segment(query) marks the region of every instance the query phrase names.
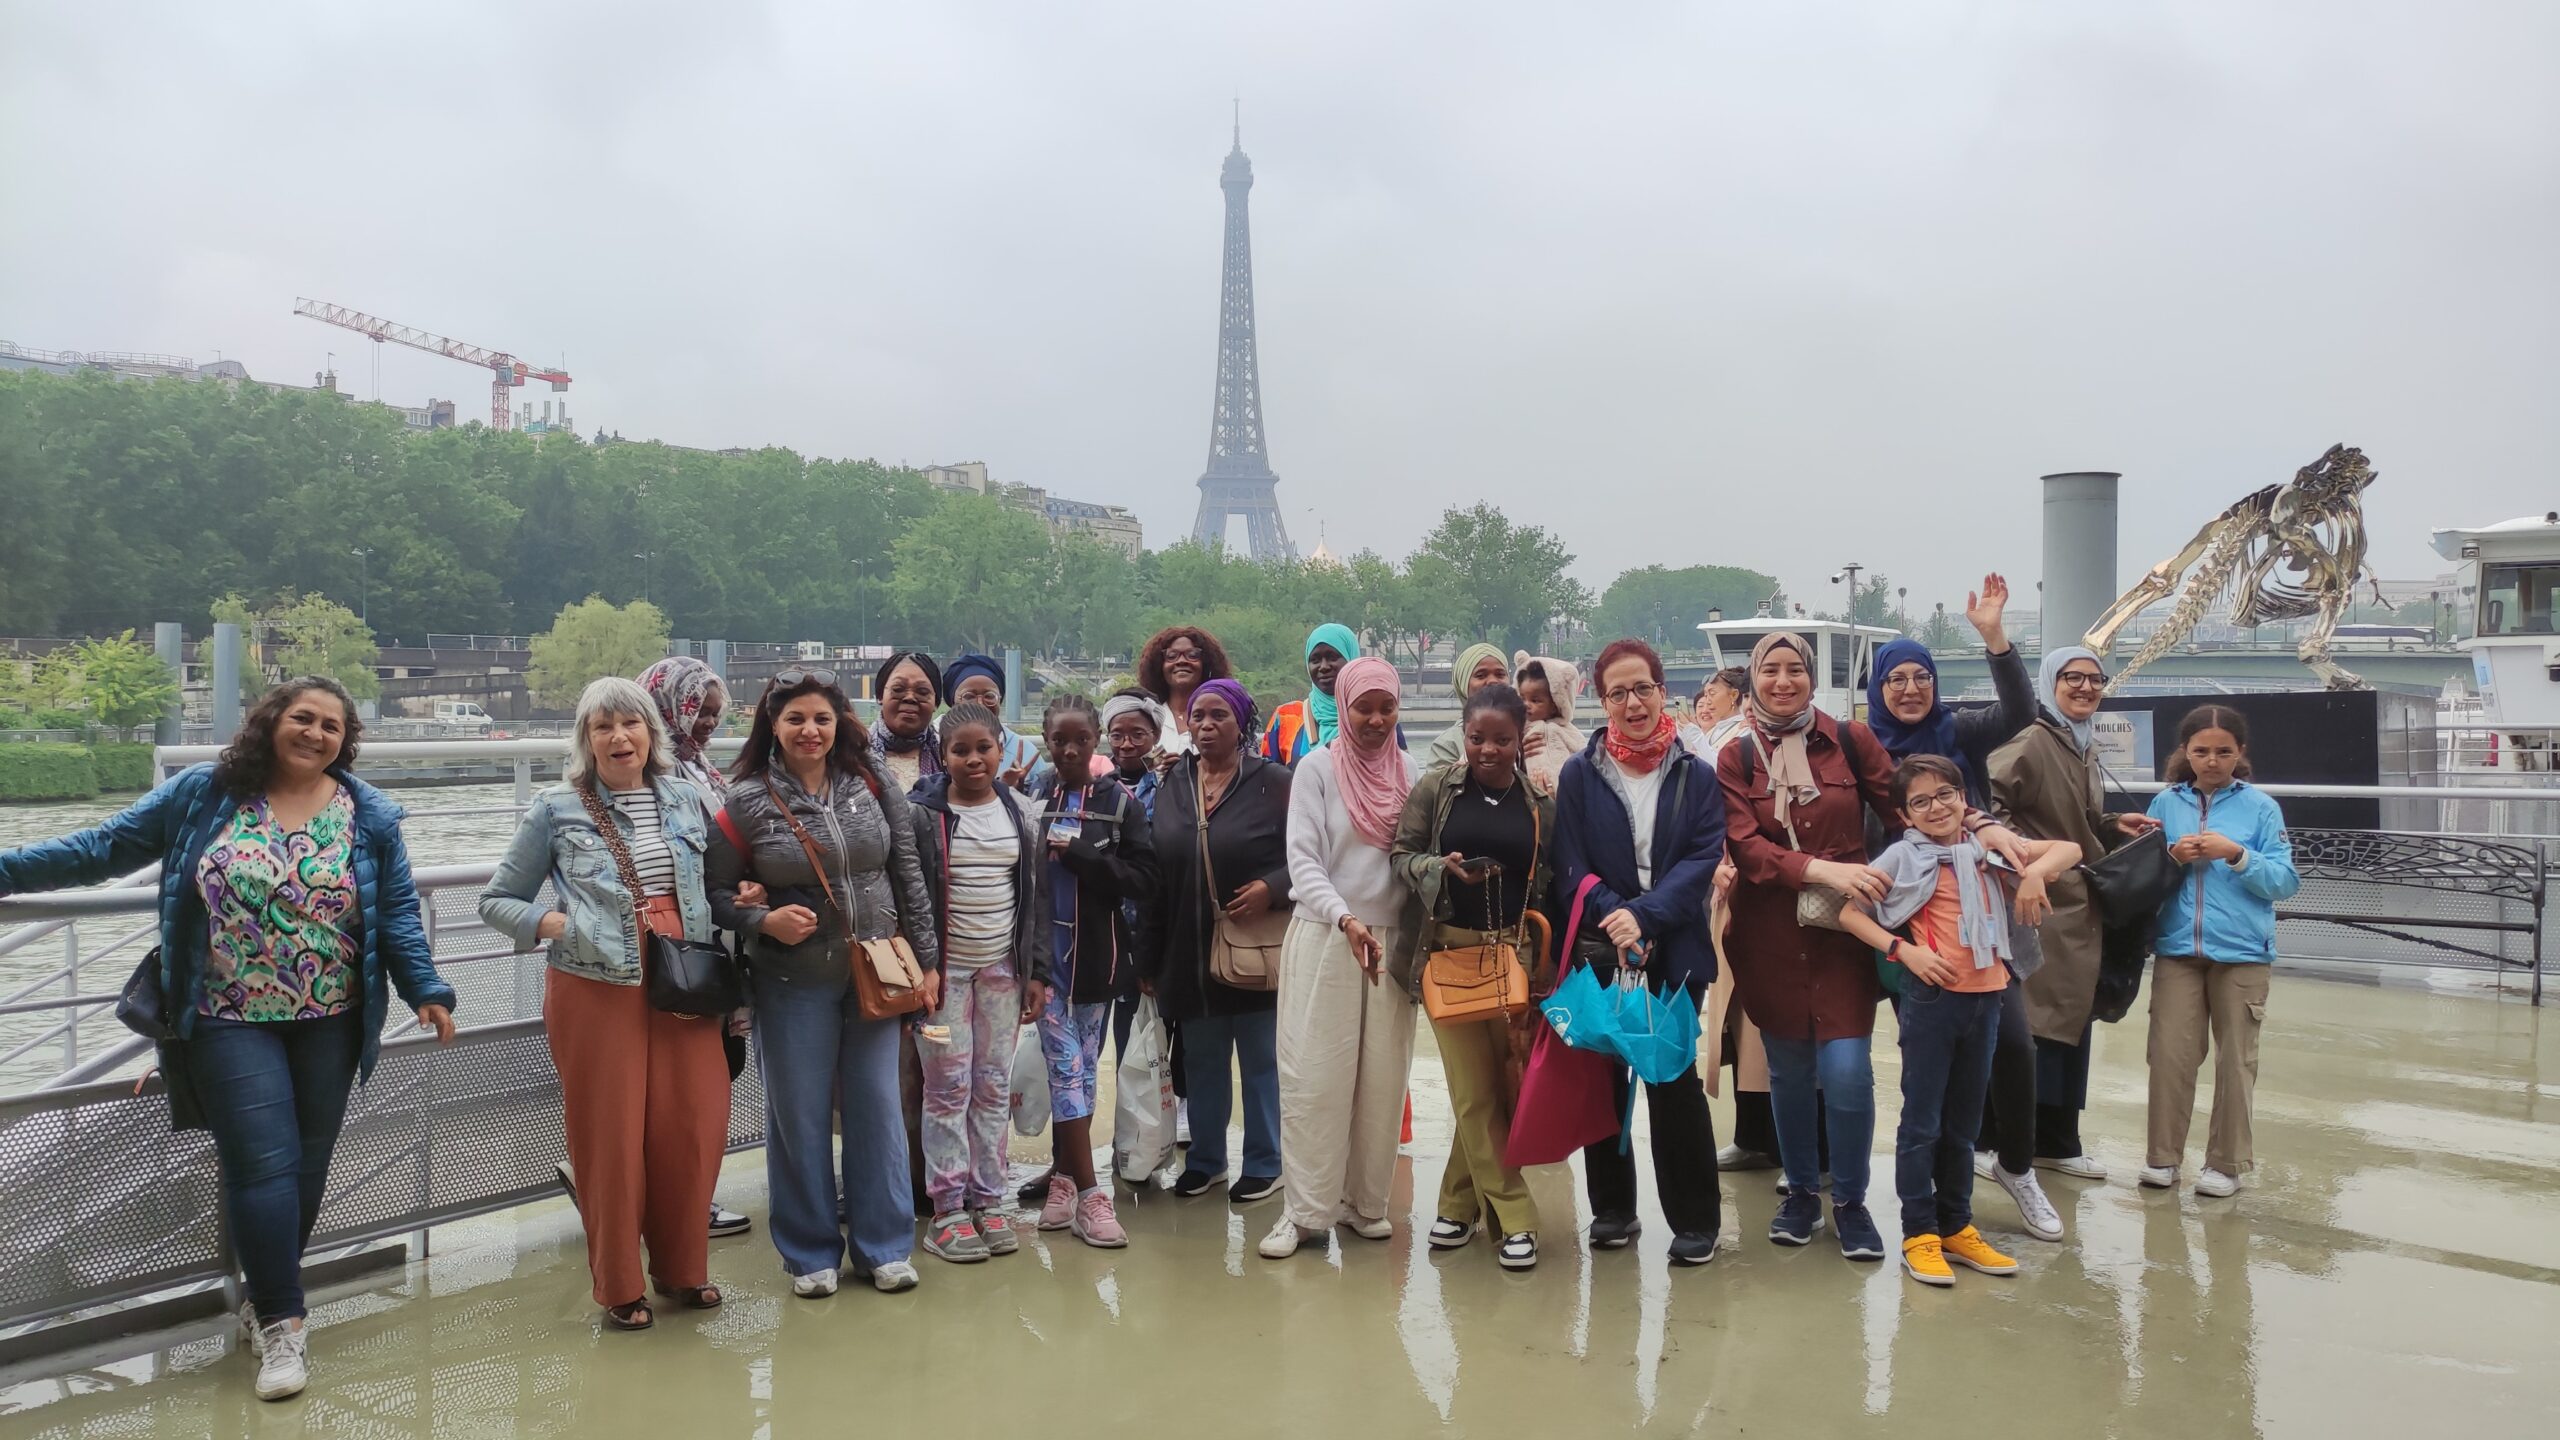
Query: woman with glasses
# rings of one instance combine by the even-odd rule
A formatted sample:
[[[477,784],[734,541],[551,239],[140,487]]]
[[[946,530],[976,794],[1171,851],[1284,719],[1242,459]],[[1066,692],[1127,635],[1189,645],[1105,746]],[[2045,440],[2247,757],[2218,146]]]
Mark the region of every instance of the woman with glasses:
[[[1246,923],[1293,902],[1287,843],[1292,772],[1249,752],[1254,707],[1240,683],[1221,676],[1201,682],[1190,695],[1190,751],[1176,763],[1159,789],[1151,823],[1159,880],[1152,894],[1141,896],[1138,972],[1142,989],[1156,997],[1163,1018],[1180,1027],[1191,1137],[1188,1164],[1174,1187],[1178,1195],[1197,1196],[1227,1179],[1231,1074],[1242,1073],[1245,1139],[1241,1173],[1228,1188],[1232,1204],[1250,1204],[1277,1194],[1282,1178],[1275,990],[1231,987],[1212,974],[1212,951],[1221,919]],[[1178,631],[1175,646],[1198,632]]]
[[[1824,1225],[1820,1194],[1822,1128],[1828,1128],[1833,1224],[1844,1256],[1862,1261],[1883,1259],[1883,1240],[1866,1204],[1875,1108],[1870,1044],[1880,989],[1869,947],[1844,932],[1799,923],[1799,895],[1811,891],[1872,904],[1885,896],[1887,878],[1868,863],[1865,816],[1893,821],[1892,762],[1867,727],[1823,714],[1814,705],[1814,650],[1803,637],[1783,631],[1765,636],[1753,649],[1746,724],[1717,759],[1735,879],[1726,949],[1744,1011],[1762,1034],[1786,1192],[1768,1233],[1772,1243],[1806,1246]]]
[[[1171,720],[1171,732],[1160,741],[1160,765],[1169,765],[1174,758],[1192,750],[1189,732],[1192,695],[1207,681],[1232,678],[1233,668],[1225,651],[1215,637],[1193,626],[1172,626],[1158,632],[1143,646],[1137,668],[1138,686],[1166,706]],[[1247,732],[1243,739],[1249,748],[1254,741],[1254,732]]]
[[[832,1296],[850,1249],[851,1271],[886,1293],[915,1287],[912,1160],[900,1099],[899,1042],[905,1018],[864,1019],[850,972],[852,941],[905,937],[923,970],[926,1007],[939,1008],[942,988],[937,924],[905,795],[881,778],[870,739],[831,670],[792,667],[779,672],[765,690],[732,777],[727,825],[715,829],[707,870],[713,912],[722,927],[746,933],[757,1051],[766,1095],[770,1229],[797,1296]],[[748,878],[766,887],[766,904],[742,904],[737,889]],[[842,1134],[840,1176],[833,1136]]]
[[[877,669],[873,694],[879,705],[877,728],[871,732],[876,767],[902,795],[913,790],[924,778],[944,773],[937,736],[933,732],[933,719],[942,698],[944,677],[936,661],[922,652],[910,651],[893,655]]]
[[[1713,773],[1678,743],[1678,726],[1658,655],[1641,641],[1622,639],[1602,650],[1594,674],[1608,723],[1560,773],[1556,794],[1555,892],[1580,902],[1576,945],[1564,962],[1638,968],[1647,987],[1666,1001],[1695,1008],[1718,971],[1705,916],[1711,880],[1726,848],[1725,799]],[[1673,1236],[1668,1252],[1674,1264],[1705,1265],[1715,1257],[1721,1220],[1713,1123],[1695,1061],[1673,1080],[1645,1086],[1657,1191]],[[1639,1233],[1634,1156],[1614,1137],[1584,1149],[1586,1184],[1594,1215],[1589,1236],[1594,1249],[1625,1248]],[[1629,1076],[1619,1071],[1618,1113],[1627,1114]]]
[[[2044,709],[2033,725],[1993,753],[1988,768],[1994,810],[2011,826],[2033,839],[2070,841],[2092,860],[2142,833],[2154,823],[2141,814],[2107,815],[2101,770],[2094,751],[2095,719],[2108,679],[2103,663],[2092,651],[2073,645],[2044,655],[2037,686]],[[2078,1118],[2086,1103],[2091,1019],[2103,940],[2101,916],[2081,874],[2073,870],[2049,884],[2049,911],[2038,928],[2042,965],[2021,984],[2034,1048],[2032,1166],[2087,1180],[2104,1180],[2105,1167],[2084,1152]],[[2010,1093],[1994,1080],[1985,1126],[1998,1134],[2022,1123]]]
[[[1966,805],[1979,811],[1990,808],[1990,757],[1997,747],[2034,724],[2038,711],[2034,687],[2021,656],[2005,635],[2004,613],[2009,591],[2005,578],[1993,572],[1967,600],[1965,616],[1982,639],[1999,704],[1954,712],[1939,695],[1937,665],[1927,648],[1910,639],[1889,640],[1877,653],[1867,685],[1868,725],[1896,762],[1922,755],[1940,756],[1955,765]],[[1992,1111],[2003,1123],[1977,1125],[1977,1170],[1996,1181],[2017,1205],[2026,1229],[2039,1239],[2060,1240],[2063,1230],[2059,1213],[2043,1193],[2032,1168],[2035,1059],[2027,1021],[2024,982],[2012,976],[2002,995],[1990,1093],[1998,1097]],[[1880,853],[1894,833],[1876,830],[1869,843]]]
[[[481,919],[525,948],[548,944],[543,1003],[544,1026],[561,1085],[565,1138],[586,1236],[592,1293],[610,1329],[635,1332],[655,1323],[644,1279],[654,1279],[659,1294],[690,1310],[717,1307],[723,1296],[708,1280],[705,1217],[727,1138],[730,1091],[722,1040],[726,1015],[678,1015],[654,1008],[643,988],[651,935],[708,942],[715,923],[703,882],[711,798],[676,772],[658,706],[637,683],[616,677],[596,680],[581,695],[572,724],[568,777],[533,803],[479,903]]]

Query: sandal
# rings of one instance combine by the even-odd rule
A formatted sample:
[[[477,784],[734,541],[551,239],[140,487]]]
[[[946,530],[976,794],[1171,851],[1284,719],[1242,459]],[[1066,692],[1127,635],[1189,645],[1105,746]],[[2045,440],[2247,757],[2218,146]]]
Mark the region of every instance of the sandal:
[[[672,1287],[661,1284],[657,1288],[659,1294],[674,1301],[685,1309],[706,1310],[718,1308],[725,1299],[717,1286],[708,1284],[692,1287]]]
[[[618,1306],[608,1307],[604,1313],[605,1323],[609,1328],[622,1331],[639,1331],[649,1329],[654,1323],[654,1316],[648,1301],[644,1298]]]

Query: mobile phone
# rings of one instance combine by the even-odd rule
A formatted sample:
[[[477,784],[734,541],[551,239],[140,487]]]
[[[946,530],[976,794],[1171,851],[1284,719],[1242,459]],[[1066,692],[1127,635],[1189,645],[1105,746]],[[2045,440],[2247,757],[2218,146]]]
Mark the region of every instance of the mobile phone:
[[[1500,862],[1492,857],[1479,856],[1461,859],[1459,868],[1471,875],[1479,878],[1501,869]]]

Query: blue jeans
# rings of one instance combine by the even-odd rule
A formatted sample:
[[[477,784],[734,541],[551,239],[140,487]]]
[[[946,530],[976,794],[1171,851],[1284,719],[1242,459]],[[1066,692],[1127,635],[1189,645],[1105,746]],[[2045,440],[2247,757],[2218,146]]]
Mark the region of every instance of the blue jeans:
[[[753,984],[754,1034],[766,1099],[770,1230],[787,1272],[797,1277],[842,1267],[848,1248],[858,1274],[910,1257],[914,1242],[913,1195],[899,1078],[899,1033],[904,1019],[864,1020],[848,974],[829,982],[792,982],[757,973]],[[840,1096],[842,1141],[840,1171],[834,1143]],[[846,1221],[838,1219],[839,1179]]]
[[[1771,1080],[1770,1093],[1778,1134],[1782,1167],[1791,1189],[1818,1194],[1823,1133],[1816,1122],[1827,1128],[1834,1205],[1863,1206],[1869,1178],[1874,1109],[1870,1035],[1826,1041],[1784,1039],[1763,1033]]]
[[[1205,1016],[1181,1021],[1188,1085],[1187,1106],[1192,1138],[1186,1169],[1214,1174],[1227,1168],[1228,1123],[1231,1103],[1230,1055],[1243,1079],[1245,1141],[1241,1175],[1273,1178],[1281,1174],[1280,1103],[1276,1055],[1276,1010],[1229,1016]]]
[[[1903,1105],[1896,1143],[1896,1183],[1905,1238],[1921,1234],[1950,1235],[1971,1224],[1972,1150],[1999,1036],[2002,993],[1953,993],[1911,977],[1899,1005]]]
[[[198,1015],[192,1036],[180,1047],[215,1145],[232,1241],[257,1316],[263,1324],[306,1315],[300,1260],[318,1214],[362,1047],[361,1014],[352,1009],[327,1018],[266,1022],[220,1020]]]

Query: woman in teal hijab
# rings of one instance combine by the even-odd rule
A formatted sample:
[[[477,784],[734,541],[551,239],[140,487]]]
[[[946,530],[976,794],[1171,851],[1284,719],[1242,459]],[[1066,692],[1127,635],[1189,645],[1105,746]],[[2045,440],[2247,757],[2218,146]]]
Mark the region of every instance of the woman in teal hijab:
[[[1358,639],[1347,626],[1329,621],[1316,627],[1307,637],[1304,653],[1311,687],[1306,699],[1284,703],[1275,709],[1261,748],[1264,759],[1292,767],[1303,755],[1330,742],[1338,734],[1339,714],[1334,692],[1335,679],[1344,663],[1361,656]]]

